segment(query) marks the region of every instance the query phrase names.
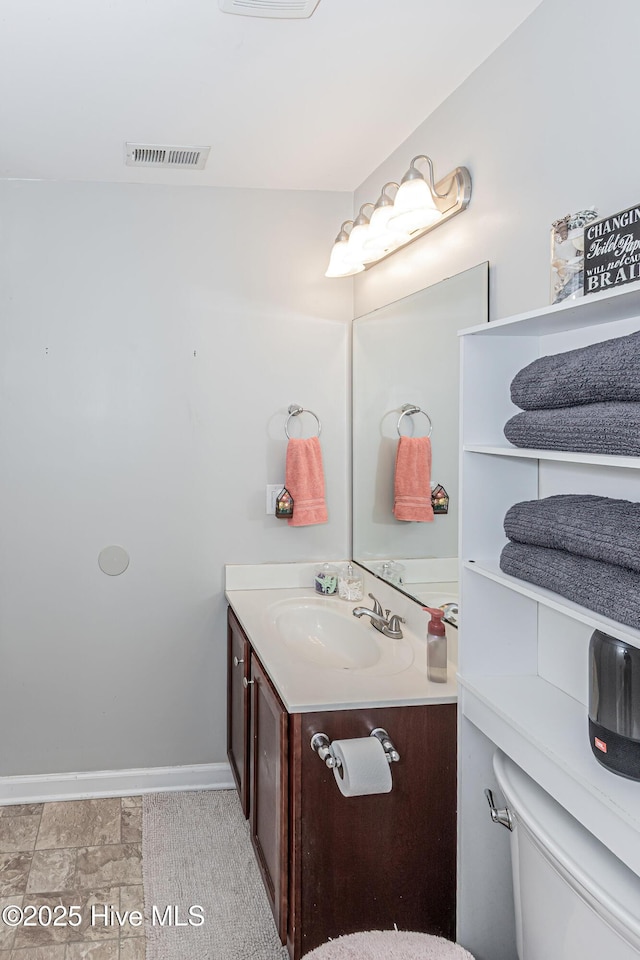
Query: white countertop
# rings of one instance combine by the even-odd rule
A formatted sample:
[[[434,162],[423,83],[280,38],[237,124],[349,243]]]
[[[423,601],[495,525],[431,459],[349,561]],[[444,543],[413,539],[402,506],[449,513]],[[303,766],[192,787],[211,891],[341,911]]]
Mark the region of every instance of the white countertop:
[[[373,707],[450,703],[457,702],[456,663],[449,661],[447,683],[436,683],[428,681],[426,663],[426,628],[428,617],[415,602],[377,581],[373,581],[381,602],[406,618],[407,622],[403,629],[413,653],[413,662],[406,669],[391,675],[375,675],[375,669],[343,670],[312,664],[291,652],[271,620],[269,607],[283,600],[312,598],[333,608],[337,605],[347,613],[357,604],[345,602],[338,597],[320,597],[311,587],[256,589],[227,589],[226,596],[262,664],[269,675],[284,705],[290,713]],[[452,583],[430,583],[429,587],[430,601],[442,591],[444,602],[451,594]],[[364,615],[359,622],[363,631],[372,631],[372,640],[384,643],[388,639],[376,632]],[[455,628],[446,627],[453,641]],[[365,598],[360,605],[371,606],[365,592]],[[449,642],[450,657],[457,644]]]

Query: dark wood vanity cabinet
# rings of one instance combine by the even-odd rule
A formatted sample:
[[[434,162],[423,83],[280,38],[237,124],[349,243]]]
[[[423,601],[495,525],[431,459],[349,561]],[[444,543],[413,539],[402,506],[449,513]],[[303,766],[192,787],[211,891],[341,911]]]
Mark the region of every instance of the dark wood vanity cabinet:
[[[281,940],[286,943],[288,880],[288,714],[251,646],[233,611],[228,609],[228,658],[227,753],[245,817],[249,818],[251,839]]]
[[[251,654],[250,785],[249,797],[251,838],[263,879],[271,904],[277,929],[282,942],[286,942],[289,849],[288,838],[288,715],[257,657]]]
[[[256,654],[250,652],[250,675],[243,690],[248,711],[245,754],[249,759],[244,779],[235,774],[238,787],[249,780],[249,812],[252,840],[279,932],[294,960],[333,937],[370,929],[406,929],[455,938],[456,835],[456,704],[443,704],[326,711],[288,715]],[[312,734],[323,731],[331,740],[365,736],[377,725],[386,728],[402,758],[392,765],[393,789],[389,794],[346,798],[340,793],[332,772],[309,747]],[[250,651],[250,644],[230,609],[229,614],[229,690],[239,692],[235,679],[233,634],[239,634]],[[231,766],[239,759],[238,736],[229,733]],[[246,714],[229,708],[230,721]]]
[[[249,812],[249,709],[248,683],[250,667],[250,645],[232,610],[228,608],[228,628],[227,733],[227,754],[233,776],[235,781],[244,815],[248,818]]]

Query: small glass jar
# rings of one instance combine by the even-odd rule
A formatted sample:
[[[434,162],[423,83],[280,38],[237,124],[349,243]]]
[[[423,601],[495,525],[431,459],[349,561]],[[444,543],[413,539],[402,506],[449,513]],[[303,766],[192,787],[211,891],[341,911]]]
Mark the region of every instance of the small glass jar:
[[[395,585],[399,586],[403,584],[406,571],[405,566],[397,561],[390,560],[388,561],[383,561],[378,572],[380,577]]]
[[[333,596],[337,595],[338,589],[338,567],[325,562],[317,571],[315,575],[314,582],[315,591],[324,596]]]
[[[355,572],[353,565],[349,563],[344,565],[340,570],[338,580],[338,592],[341,599],[353,602],[362,601],[364,594],[364,586],[362,574]]]

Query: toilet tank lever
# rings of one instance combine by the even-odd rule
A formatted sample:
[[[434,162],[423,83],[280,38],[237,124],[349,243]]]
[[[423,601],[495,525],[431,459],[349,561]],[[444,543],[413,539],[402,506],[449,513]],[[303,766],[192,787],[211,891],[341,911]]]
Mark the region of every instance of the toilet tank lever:
[[[513,827],[512,817],[508,807],[500,808],[496,807],[492,791],[487,787],[484,792],[484,793],[489,805],[491,818],[494,823],[498,823],[512,831]]]

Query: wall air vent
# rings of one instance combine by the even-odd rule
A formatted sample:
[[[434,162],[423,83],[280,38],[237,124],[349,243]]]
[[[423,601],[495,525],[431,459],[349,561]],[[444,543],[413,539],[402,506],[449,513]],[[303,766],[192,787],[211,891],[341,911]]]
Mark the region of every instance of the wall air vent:
[[[290,19],[311,17],[320,0],[219,0],[220,9],[226,13],[265,18],[282,18]]]
[[[126,142],[125,147],[125,161],[127,166],[144,167],[194,169],[200,170],[204,169],[211,147],[139,144]]]

